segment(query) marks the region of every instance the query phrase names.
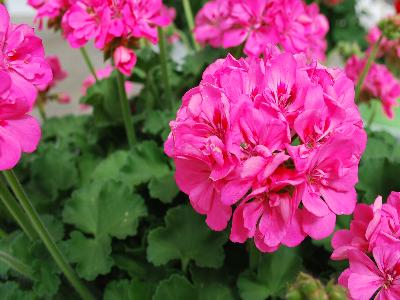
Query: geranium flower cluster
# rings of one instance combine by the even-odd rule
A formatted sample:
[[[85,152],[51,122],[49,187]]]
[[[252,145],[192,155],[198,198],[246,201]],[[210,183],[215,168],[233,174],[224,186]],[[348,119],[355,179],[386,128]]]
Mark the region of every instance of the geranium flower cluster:
[[[375,295],[375,299],[386,299],[388,300],[400,298],[400,192],[392,192],[386,204],[382,204],[382,197],[378,197],[373,205],[358,204],[355,210],[354,217],[350,225],[350,230],[340,230],[336,232],[332,240],[332,244],[334,251],[332,255],[332,259],[337,260],[348,259],[350,264],[349,268],[342,273],[339,279],[339,283],[343,286],[349,289],[349,295],[352,300],[368,300]]]
[[[62,28],[63,34],[73,49],[85,46],[90,41],[94,41],[96,48],[107,51],[112,51],[111,54],[114,58],[116,67],[124,74],[129,75],[136,62],[136,54],[131,48],[137,45],[137,39],[144,38],[155,44],[158,42],[157,27],[165,27],[171,23],[173,14],[162,4],[162,0],[79,0],[75,1],[67,0],[30,0],[29,3],[38,10],[37,17],[42,23],[44,18],[49,18],[50,26],[55,22],[61,23],[57,25]]]
[[[325,16],[319,13],[319,9],[316,4],[306,5],[303,0],[259,0],[255,1],[235,0],[211,0],[201,9],[196,17],[194,33],[197,41],[202,44],[208,44],[214,47],[220,47],[229,48],[238,46],[245,42],[244,54],[258,56],[263,53],[266,46],[271,43],[280,45],[285,51],[293,53],[306,52],[310,57],[324,60],[327,44],[325,37],[329,29],[329,23]]]
[[[35,102],[38,92],[38,88],[47,86],[52,79],[52,71],[45,57],[42,41],[34,33],[33,29],[26,25],[11,24],[8,12],[5,7],[0,4],[0,122],[0,170],[11,169],[16,165],[20,158],[22,152],[31,152],[35,150],[39,141],[41,133],[39,124],[35,119],[28,114],[31,110]]]
[[[257,248],[264,252],[276,251],[282,243],[287,246],[296,246],[308,235],[316,239],[325,238],[333,232],[337,215],[352,214],[356,203],[356,193],[354,187],[357,181],[358,164],[366,143],[366,136],[358,109],[354,101],[354,85],[342,70],[325,68],[315,61],[310,64],[304,54],[295,55],[284,53],[274,47],[268,47],[263,59],[255,57],[237,60],[230,55],[225,59],[218,60],[207,68],[199,85],[185,94],[176,119],[170,123],[171,132],[165,144],[165,152],[174,159],[176,167],[176,181],[180,189],[189,196],[191,205],[197,212],[206,216],[206,223],[214,230],[224,230],[232,217],[231,241],[241,243],[253,238]]]
[[[373,63],[363,83],[360,96],[360,101],[364,102],[368,102],[374,99],[380,100],[384,111],[387,116],[392,119],[394,115],[393,109],[398,106],[398,100],[400,96],[400,81],[390,72],[386,66],[378,63]],[[357,83],[366,64],[367,58],[360,58],[356,56],[352,56],[347,62],[345,68],[347,76]]]

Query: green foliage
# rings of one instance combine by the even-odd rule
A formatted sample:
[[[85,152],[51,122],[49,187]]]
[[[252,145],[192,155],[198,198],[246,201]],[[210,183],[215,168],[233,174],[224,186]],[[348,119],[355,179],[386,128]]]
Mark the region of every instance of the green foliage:
[[[267,298],[270,296],[280,296],[284,294],[288,284],[296,277],[301,268],[301,259],[295,249],[281,247],[283,248],[272,254],[264,254],[259,261],[256,272],[249,270],[241,274],[238,280],[238,286],[241,297],[245,300],[262,300]]]
[[[116,78],[116,74],[114,71],[113,74],[108,78],[100,80],[92,86],[88,88],[87,93],[84,97],[81,98],[81,103],[93,106],[93,113],[96,124],[100,126],[106,126],[117,122],[122,123],[122,114],[118,99],[118,88]]]
[[[187,206],[179,206],[168,211],[165,219],[166,226],[154,229],[149,233],[148,240],[147,256],[150,262],[157,266],[163,265],[174,259],[179,259],[184,269],[187,265],[192,259],[199,267],[219,267],[223,264],[224,256],[223,246],[227,240],[226,234],[222,233],[213,233],[204,223],[203,218],[194,212],[193,209]]]
[[[391,191],[396,191],[400,190],[400,182],[397,175],[400,167],[400,142],[388,133],[382,132],[378,133],[373,133],[369,135],[368,144],[359,168],[359,181],[357,188],[361,193],[361,201],[368,203],[373,203],[377,195],[381,195],[385,198],[389,195]]]

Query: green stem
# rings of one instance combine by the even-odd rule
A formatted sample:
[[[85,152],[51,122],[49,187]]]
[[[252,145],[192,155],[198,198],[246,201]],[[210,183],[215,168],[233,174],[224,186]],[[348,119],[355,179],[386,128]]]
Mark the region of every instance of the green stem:
[[[183,0],[183,4],[186,20],[189,27],[190,32],[194,47],[196,51],[200,50],[200,47],[196,41],[193,33],[194,25],[194,20],[192,11],[191,6],[189,0]]]
[[[125,80],[124,76],[121,72],[117,70],[117,79],[119,96],[122,114],[124,122],[126,133],[130,148],[133,148],[136,142],[136,137],[132,121],[131,113],[127,96],[125,88]]]
[[[261,255],[260,251],[255,247],[254,243],[250,242],[249,242],[248,246],[249,250],[249,264],[250,270],[254,271],[254,273],[257,269],[259,264],[259,262]]]
[[[94,77],[97,83],[98,79],[94,66],[86,49],[87,48],[81,47],[80,50],[83,57],[91,73]]]
[[[166,96],[169,100],[170,105],[172,110],[174,107],[174,103],[172,95],[171,87],[170,85],[168,72],[167,57],[167,53],[165,41],[165,37],[163,29],[160,27],[158,27],[159,44],[160,52],[160,56],[161,68],[164,85],[165,93],[166,91]]]
[[[383,35],[381,35],[378,40],[374,45],[372,50],[369,56],[366,64],[357,83],[355,91],[355,98],[357,103],[360,102],[359,98],[362,88],[364,82],[367,75],[372,65],[375,60],[381,42],[383,38]]]
[[[367,127],[365,128],[370,128],[374,121],[377,114],[377,106],[376,104],[372,102],[371,105],[372,103],[372,111],[370,116],[368,120]]]
[[[14,170],[3,171],[3,172],[10,186],[32,224],[38,235],[61,270],[83,300],[93,300],[95,299],[79,279],[54,241],[46,227],[44,225],[37,212],[30,201],[18,179],[13,171]]]
[[[20,206],[19,206],[14,197],[11,193],[8,188],[3,181],[3,179],[0,179],[0,197],[3,203],[10,213],[15,220],[24,232],[29,238],[29,239],[33,240],[36,235],[26,215]]]
[[[45,109],[43,96],[40,94],[39,93],[36,103],[37,103],[37,107],[42,120],[43,121],[45,121],[47,119],[47,115]]]
[[[0,251],[0,260],[11,268],[13,269],[27,278],[31,279],[32,281],[33,277],[32,275],[33,273],[31,269],[31,268],[16,258],[3,251]]]

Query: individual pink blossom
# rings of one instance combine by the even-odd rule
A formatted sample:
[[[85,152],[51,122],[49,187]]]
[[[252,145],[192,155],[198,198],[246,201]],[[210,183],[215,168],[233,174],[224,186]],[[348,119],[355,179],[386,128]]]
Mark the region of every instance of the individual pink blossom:
[[[34,33],[32,29],[26,25],[11,24],[9,14],[4,6],[0,4],[0,108],[0,170],[12,169],[18,162],[23,151],[29,153],[35,150],[40,139],[41,133],[40,127],[37,121],[32,117],[28,115],[36,99],[38,87],[48,84],[52,79],[52,73],[50,67],[46,61],[42,41]]]
[[[50,67],[53,75],[53,78],[51,82],[46,85],[38,87],[40,91],[46,91],[56,86],[57,83],[64,80],[68,75],[68,73],[62,68],[61,63],[58,57],[54,55],[55,56],[48,56],[47,55],[46,60]]]
[[[0,67],[4,84],[9,87],[0,93],[0,101],[13,103],[17,101],[25,101],[30,108],[36,99],[37,93],[37,87],[46,85],[52,80],[52,72],[44,56],[44,51],[41,39],[35,35],[33,29],[25,25],[14,25],[10,23],[10,19],[7,11],[4,6],[0,6],[0,50]]]
[[[162,4],[162,0],[135,0],[130,2],[130,10],[128,16],[133,22],[128,25],[131,31],[132,36],[138,38],[145,38],[156,44],[158,41],[157,31],[157,27],[165,27],[169,25],[172,21],[174,15],[171,10],[169,10]]]
[[[393,109],[398,106],[398,99],[400,96],[400,81],[389,71],[385,65],[373,63],[364,81],[361,92],[360,101],[368,102],[373,99],[378,99],[381,101],[383,109],[388,118],[394,118],[394,114]],[[356,84],[366,64],[366,59],[361,59],[356,56],[352,56],[347,62],[345,67],[347,76],[352,79]]]
[[[363,252],[368,253],[376,246],[382,246],[400,242],[400,192],[392,192],[388,198],[388,202],[382,205],[382,197],[378,196],[373,205],[359,204],[357,206],[349,230],[345,229],[336,232],[332,240],[332,245],[334,250],[332,255],[332,259],[336,260],[348,258],[348,253],[352,250],[356,249]]]
[[[58,96],[57,101],[61,104],[69,104],[71,102],[71,98],[70,95],[69,95],[65,93],[59,93]]]
[[[328,20],[320,14],[317,4],[306,5],[302,0],[272,0],[268,1],[258,0],[254,1],[232,0],[211,0],[201,9],[196,17],[196,24],[194,32],[197,41],[202,44],[209,44],[214,47],[220,47],[229,48],[238,46],[245,42],[244,50],[245,54],[258,56],[262,54],[268,44],[278,44],[287,51],[293,53],[305,52],[312,58],[324,59],[327,46],[325,38],[329,28]]]
[[[123,46],[120,46],[115,50],[114,55],[114,62],[117,69],[122,73],[127,76],[130,76],[134,67],[135,66],[137,61],[137,57],[135,53],[132,49],[127,48]]]
[[[208,44],[215,48],[223,46],[223,35],[222,33],[232,27],[234,21],[231,17],[231,8],[229,0],[214,0],[206,3],[196,17],[196,25],[194,29],[194,34],[198,42],[202,44]]]
[[[77,0],[68,10],[64,15],[62,22],[63,32],[71,47],[75,48],[79,48],[85,45],[90,40],[94,40],[96,47],[100,49],[104,48],[107,42],[107,27],[108,23],[103,23],[105,17],[107,4],[105,0],[91,0],[81,1]]]
[[[111,74],[113,71],[112,65],[108,65],[104,68],[100,69],[96,71],[96,75],[99,80],[108,78]],[[93,75],[90,75],[84,80],[82,84],[81,91],[82,95],[86,95],[87,91],[87,89],[94,85],[96,81]],[[125,83],[125,87],[127,94],[130,94],[133,90],[133,85],[130,81],[126,81]]]
[[[176,166],[176,180],[180,189],[189,195],[190,203],[198,213],[205,215],[208,226],[216,231],[225,229],[233,213],[230,240],[241,243],[253,238],[258,249],[264,252],[273,252],[283,244],[292,247],[297,245],[308,235],[314,238],[324,238],[333,232],[337,214],[352,214],[356,200],[354,186],[357,181],[358,164],[366,145],[366,136],[360,114],[354,100],[354,85],[341,70],[330,69],[320,65],[315,61],[310,62],[305,55],[295,55],[281,52],[278,48],[268,45],[263,58],[251,57],[237,60],[230,55],[211,64],[204,72],[200,84],[186,93],[175,120],[170,123],[171,131],[164,148],[167,155],[173,158]]]
[[[379,300],[391,300],[400,299],[400,249],[398,244],[387,246],[378,246],[372,249],[372,253],[373,257],[371,258],[364,253],[358,250],[349,251],[349,259],[350,267],[343,272],[339,278],[339,282],[343,287],[348,288],[350,300],[368,300],[373,298]]]

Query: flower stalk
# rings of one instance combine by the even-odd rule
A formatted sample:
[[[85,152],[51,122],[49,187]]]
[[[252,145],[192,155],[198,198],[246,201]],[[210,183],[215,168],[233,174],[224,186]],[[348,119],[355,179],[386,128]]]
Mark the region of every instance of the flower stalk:
[[[359,98],[361,93],[362,87],[367,75],[372,65],[375,60],[378,50],[383,38],[382,34],[374,45],[372,50],[369,56],[366,64],[357,83],[355,90],[355,98],[357,103],[361,102],[360,101]]]
[[[196,51],[200,50],[200,46],[199,45],[196,41],[193,33],[194,25],[194,20],[192,11],[191,6],[189,0],[183,0],[183,6],[186,19],[187,23],[189,27],[190,32],[194,47]]]
[[[13,170],[3,171],[4,176],[29,219],[33,227],[55,261],[58,266],[83,300],[93,300],[95,299],[79,279],[65,257],[57,246],[41,219],[28,197]]]
[[[121,72],[117,70],[117,80],[119,96],[122,114],[125,128],[128,141],[130,148],[133,148],[136,143],[136,137],[132,121],[131,112],[125,88],[125,80],[124,76]]]
[[[80,50],[86,64],[91,73],[94,77],[97,83],[98,79],[99,80],[96,73],[94,66],[87,51],[85,47],[81,47]]]
[[[12,216],[26,235],[27,235],[29,239],[33,240],[36,235],[26,215],[22,209],[18,204],[6,185],[0,177],[0,197],[3,203]]]
[[[39,95],[36,102],[39,113],[42,120],[43,121],[45,121],[47,118],[47,116],[45,108],[43,96],[39,94]]]
[[[158,27],[159,46],[160,50],[160,59],[162,75],[166,96],[169,100],[170,105],[171,109],[174,109],[174,102],[173,100],[171,88],[169,80],[168,70],[167,59],[167,51],[166,47],[164,31],[161,27]]]

